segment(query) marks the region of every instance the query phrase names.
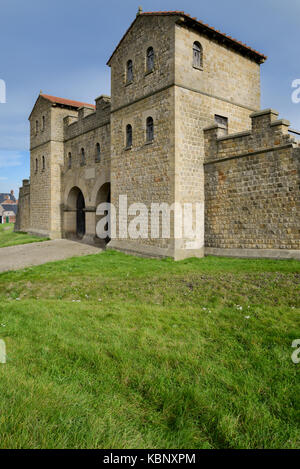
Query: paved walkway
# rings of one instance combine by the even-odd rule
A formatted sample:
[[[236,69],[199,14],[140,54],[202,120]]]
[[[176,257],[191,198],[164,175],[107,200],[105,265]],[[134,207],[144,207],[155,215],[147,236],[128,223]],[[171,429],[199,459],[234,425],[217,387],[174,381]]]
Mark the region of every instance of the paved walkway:
[[[58,240],[54,240],[0,248],[0,272],[20,269],[31,266],[43,264],[48,262],[66,259],[72,257],[82,256],[90,254],[96,254],[102,251],[100,248],[77,242],[64,239],[60,239]]]

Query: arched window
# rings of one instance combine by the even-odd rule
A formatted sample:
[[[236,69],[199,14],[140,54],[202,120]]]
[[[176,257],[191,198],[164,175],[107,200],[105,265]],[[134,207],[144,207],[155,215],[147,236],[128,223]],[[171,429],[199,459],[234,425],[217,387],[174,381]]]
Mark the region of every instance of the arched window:
[[[39,127],[39,123],[37,119],[36,122],[36,127],[35,131],[36,129],[36,135],[38,133]]]
[[[81,150],[81,165],[85,165],[85,152],[83,148]]]
[[[70,151],[68,154],[68,169],[71,169],[72,165],[72,156]]]
[[[35,162],[35,172],[39,171],[38,170],[38,160],[36,157]]]
[[[46,130],[45,129],[45,116],[43,116],[42,119],[42,131]]]
[[[147,72],[151,72],[154,68],[154,51],[152,47],[149,47],[147,50]]]
[[[45,171],[45,156],[42,156],[42,171]]]
[[[129,123],[126,127],[126,146],[127,148],[132,146],[132,127]]]
[[[127,73],[126,82],[129,83],[133,81],[133,64],[132,60],[128,60],[127,65]]]
[[[148,117],[146,121],[146,141],[149,142],[153,141],[154,137],[154,128],[153,119],[152,117]]]
[[[201,69],[203,65],[203,52],[202,47],[200,43],[196,41],[193,45],[193,65],[195,68],[199,68]]]
[[[96,149],[95,162],[98,162],[99,163],[101,159],[101,150],[100,145],[98,142],[96,145]]]

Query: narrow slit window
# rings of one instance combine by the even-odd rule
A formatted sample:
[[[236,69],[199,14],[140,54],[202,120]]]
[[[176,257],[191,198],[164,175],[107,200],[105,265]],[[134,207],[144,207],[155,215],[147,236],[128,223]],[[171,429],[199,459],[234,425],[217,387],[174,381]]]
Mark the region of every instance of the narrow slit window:
[[[72,157],[71,152],[69,152],[68,157],[68,169],[71,169],[72,165]]]
[[[154,137],[154,126],[153,119],[152,117],[148,117],[146,121],[146,141],[149,142],[153,141]]]
[[[132,60],[128,60],[127,65],[127,80],[126,78],[127,83],[129,83],[133,81],[133,64]]]
[[[85,157],[85,151],[82,147],[81,152],[81,165],[85,165],[86,160]]]
[[[100,145],[98,142],[96,145],[96,151],[95,162],[99,163],[101,159],[101,150]]]
[[[151,72],[154,68],[154,51],[152,47],[149,47],[147,50],[147,72]]]
[[[132,146],[132,127],[129,123],[126,127],[126,147],[128,148]]]

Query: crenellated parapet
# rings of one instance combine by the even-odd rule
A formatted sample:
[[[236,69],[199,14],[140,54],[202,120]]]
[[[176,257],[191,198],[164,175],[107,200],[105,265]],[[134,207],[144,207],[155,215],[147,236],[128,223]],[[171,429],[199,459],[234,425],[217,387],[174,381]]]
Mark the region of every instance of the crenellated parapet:
[[[66,116],[64,119],[64,137],[65,141],[95,129],[103,125],[106,125],[110,123],[110,113],[111,109],[110,100],[110,96],[102,95],[95,99],[96,106],[88,106],[86,105],[79,108],[77,116]]]
[[[277,111],[270,109],[265,110],[253,113],[250,116],[252,123],[251,129],[246,131],[228,135],[226,135],[226,129],[218,124],[204,128],[205,144],[205,163],[241,156],[254,153],[259,153],[263,151],[268,151],[288,146],[298,146],[296,137],[289,132],[290,122],[284,119],[279,120]]]
[[[30,180],[25,178],[22,182],[22,185],[19,190],[18,209],[16,217],[16,221],[14,227],[14,231],[16,232],[20,231],[24,232],[29,231],[30,227]]]

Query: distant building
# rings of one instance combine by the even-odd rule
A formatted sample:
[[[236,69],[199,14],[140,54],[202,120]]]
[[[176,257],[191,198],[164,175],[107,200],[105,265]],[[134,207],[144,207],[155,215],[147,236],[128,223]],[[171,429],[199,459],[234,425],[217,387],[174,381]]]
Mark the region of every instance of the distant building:
[[[12,189],[10,193],[0,193],[0,222],[1,224],[6,223],[15,223],[18,205],[18,201],[16,199],[14,195],[14,191]]]

